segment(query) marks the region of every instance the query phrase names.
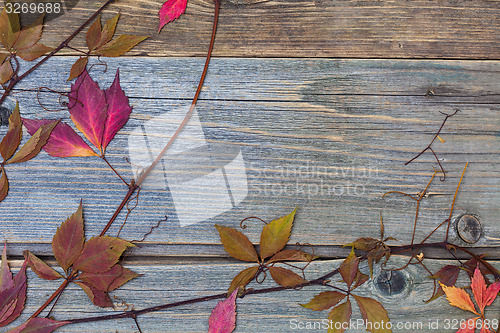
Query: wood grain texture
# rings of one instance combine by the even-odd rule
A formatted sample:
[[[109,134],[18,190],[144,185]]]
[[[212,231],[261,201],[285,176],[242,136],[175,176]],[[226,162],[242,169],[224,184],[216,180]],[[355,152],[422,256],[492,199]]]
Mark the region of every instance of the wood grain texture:
[[[166,168],[157,170],[141,192],[139,206],[130,217],[121,235],[127,239],[139,239],[164,216],[169,218],[146,239],[156,246],[175,244],[200,244],[204,255],[223,256],[218,238],[214,223],[236,227],[244,217],[257,216],[269,221],[299,208],[290,243],[300,242],[336,247],[363,236],[378,237],[379,213],[383,214],[387,233],[406,243],[410,240],[414,216],[414,203],[401,196],[380,197],[387,191],[400,190],[416,195],[429,182],[435,162],[429,153],[407,166],[403,164],[426,146],[442,122],[442,112],[462,111],[446,124],[441,137],[447,140],[434,146],[447,171],[447,182],[434,181],[430,190],[434,194],[422,202],[416,240],[421,239],[448,216],[454,192],[465,163],[470,162],[452,217],[467,213],[477,215],[484,226],[483,236],[475,246],[497,246],[500,236],[497,224],[500,199],[498,165],[500,149],[499,128],[498,62],[283,59],[213,59],[197,111],[202,131],[200,142],[214,147],[210,153],[185,146],[188,136],[180,139],[175,153],[166,160]],[[98,234],[127,190],[98,158],[55,159],[43,153],[33,161],[17,166],[8,166],[7,171],[11,184],[11,193],[0,206],[0,238],[16,243],[49,243],[58,225],[77,208],[80,198],[84,200],[87,236]],[[150,149],[153,156],[156,148],[140,149],[130,143],[141,137],[149,122],[163,126],[174,126],[189,104],[202,63],[200,59],[143,59],[138,63],[126,58],[108,62],[108,74],[95,69],[92,73],[105,88],[112,82],[116,68],[120,67],[123,86],[134,108],[131,119],[108,148],[109,159],[127,179],[134,176],[131,165],[125,160]],[[50,82],[51,89],[67,91],[70,85],[63,80],[73,59],[63,58],[55,68],[50,63],[19,86],[22,114],[29,118],[61,118],[69,122],[68,112],[45,112],[27,89],[36,89],[52,70],[56,72]],[[227,170],[245,176],[248,195],[219,215],[213,208],[228,198],[222,176],[204,187],[197,183],[199,179],[233,159],[235,151],[241,153],[244,165]],[[261,226],[260,222],[249,221],[245,231],[253,242],[258,242]],[[45,93],[40,96],[46,107],[57,108],[57,95]],[[197,223],[184,226],[180,211],[185,205]],[[181,184],[194,179],[194,184],[168,191],[164,181]],[[162,130],[153,136],[150,143],[165,141],[169,137]],[[124,217],[123,213],[110,233],[115,235]],[[245,184],[233,183],[232,190],[244,188]],[[443,229],[432,240],[442,240]],[[452,241],[459,241],[452,228]]]
[[[500,3],[496,0],[424,0],[408,1],[404,0],[386,1],[350,0],[335,1],[323,0],[226,1],[222,0],[220,20],[214,52],[215,56],[234,57],[311,57],[376,58],[443,58],[466,59],[500,59]],[[122,14],[118,32],[153,36],[129,54],[144,56],[204,56],[208,45],[213,14],[213,4],[211,0],[190,0],[186,12],[181,18],[165,27],[161,34],[157,35],[158,20],[157,14],[162,2],[158,0],[122,0],[109,7],[103,16],[106,20],[119,10]],[[49,22],[43,40],[47,45],[56,46],[98,8],[103,1],[79,1],[75,8],[64,15]],[[70,45],[83,49],[85,45],[83,34]]]
[[[119,303],[123,301],[137,309],[225,292],[231,280],[240,271],[250,265],[239,263],[214,263],[207,260],[204,264],[186,261],[164,265],[147,264],[129,265],[129,268],[143,275],[120,288],[112,293],[114,303]],[[444,297],[428,304],[423,302],[432,295],[433,283],[424,269],[418,266],[410,266],[402,271],[405,286],[400,293],[384,294],[379,288],[376,282],[381,269],[375,269],[374,278],[357,290],[356,294],[377,299],[386,307],[394,327],[393,332],[453,332],[457,330],[445,329],[445,320],[461,320],[469,317],[466,312],[448,305]],[[296,330],[290,325],[293,320],[304,322],[319,321],[328,317],[328,311],[315,312],[301,307],[297,303],[307,303],[313,296],[326,289],[314,286],[297,291],[292,290],[260,295],[250,295],[237,300],[237,328],[235,332],[305,332],[309,330]],[[144,332],[206,332],[208,328],[208,317],[218,301],[211,301],[140,316],[138,320]],[[82,290],[75,286],[70,286],[61,298],[52,315],[57,319],[79,318],[113,313],[113,311],[100,309],[92,305]],[[28,274],[29,282],[28,302],[22,317],[8,327],[12,327],[28,317],[58,285],[57,281],[48,282],[37,278],[30,270]],[[106,322],[99,322],[61,327],[57,332],[137,332],[133,322],[130,318]],[[306,271],[306,277],[311,278],[320,276],[340,266],[341,260],[313,262]],[[455,262],[440,260],[427,260],[426,265],[432,271],[436,271],[441,267]],[[398,268],[405,264],[407,259],[395,255],[389,263],[389,268]],[[498,318],[498,300],[486,312],[487,318]],[[276,286],[269,276],[262,285],[254,283],[248,287],[261,288]],[[456,285],[464,286],[470,283],[463,272]],[[422,330],[416,326],[410,329],[397,328],[398,323],[409,325],[422,325]],[[358,308],[353,302],[353,319],[361,318]],[[439,321],[439,329],[428,329],[429,321]],[[360,326],[348,332],[366,332]],[[118,305],[117,312],[124,309],[124,305]],[[362,264],[361,269],[367,273],[366,265]],[[496,267],[500,267],[497,262],[492,262]]]

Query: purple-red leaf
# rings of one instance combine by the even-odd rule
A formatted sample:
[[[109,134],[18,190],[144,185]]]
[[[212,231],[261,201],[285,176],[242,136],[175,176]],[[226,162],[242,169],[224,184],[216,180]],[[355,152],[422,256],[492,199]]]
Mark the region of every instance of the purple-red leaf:
[[[40,278],[48,280],[54,280],[62,277],[60,274],[39,258],[29,251],[24,251],[23,253],[26,260],[31,269],[37,274]]]
[[[134,278],[140,275],[128,269],[123,267],[119,264],[115,264],[109,271],[102,273],[91,273],[85,272],[80,275],[79,278],[81,280],[87,285],[91,286],[99,290],[107,292],[114,290],[118,288],[122,285]]]
[[[89,156],[98,156],[90,147],[67,123],[59,122],[53,130],[43,149],[50,155],[56,157],[66,157]],[[54,122],[56,120],[46,119],[34,120],[23,118],[23,122],[29,133],[33,135],[41,126]]]
[[[84,226],[82,210],[82,204],[81,201],[79,207],[76,212],[65,221],[61,225],[57,230],[53,238],[52,245],[52,249],[55,257],[62,268],[66,271],[79,257],[84,247],[85,236],[84,233]]]
[[[85,292],[89,298],[95,305],[103,307],[113,307],[113,303],[111,301],[107,292],[100,290],[97,289],[92,286],[85,283],[86,282],[75,281],[75,283],[81,287]]]
[[[53,320],[46,318],[31,318],[26,322],[15,328],[6,333],[48,333],[52,332],[59,327],[67,324],[70,322],[58,321]]]
[[[86,68],[88,61],[88,56],[84,56],[86,57],[81,57],[78,59],[76,61],[72,66],[71,68],[69,77],[68,77],[67,81],[70,81],[81,75]]]
[[[108,106],[107,111],[107,116],[102,146],[103,153],[109,143],[114,137],[119,130],[123,127],[128,120],[132,109],[129,104],[129,100],[120,86],[119,71],[118,69],[113,83],[109,88],[105,90],[105,95]]]
[[[135,246],[133,244],[116,237],[104,236],[98,236],[92,238],[85,243],[83,250],[79,258],[74,262],[73,266],[74,270],[93,273],[103,273],[109,271],[118,261],[120,257],[127,247]]]
[[[255,276],[258,272],[259,266],[254,266],[245,269],[238,274],[232,281],[228,290],[229,293],[233,292],[234,290],[239,288],[240,286],[243,287],[247,285]]]
[[[6,174],[5,169],[2,167],[0,167],[1,176],[0,179],[0,201],[3,201],[7,195],[8,193],[9,187],[9,183]]]
[[[8,160],[7,164],[12,163],[16,163],[25,162],[31,159],[36,156],[47,142],[50,136],[52,131],[58,123],[60,121],[58,120],[42,125],[33,135],[19,150],[10,160]]]
[[[436,274],[429,277],[435,279],[436,279],[443,284],[447,286],[451,286],[455,284],[458,278],[461,269],[457,266],[453,265],[446,265],[439,270]],[[444,295],[444,291],[442,289],[440,285],[434,295],[428,300],[425,302],[430,302],[438,298],[443,295]]]
[[[17,318],[21,313],[24,308],[26,297],[27,284],[26,273],[26,260],[21,269],[12,280],[12,283],[11,287],[0,291],[0,327],[4,326],[8,324]],[[1,260],[3,266],[4,259]]]
[[[7,244],[5,242],[4,246],[1,259],[0,274],[0,292],[4,290],[12,288],[14,286],[12,274],[9,267],[7,260],[6,249]]]
[[[236,303],[237,290],[234,290],[230,296],[224,301],[220,301],[213,310],[209,319],[209,333],[228,333],[232,332],[235,328],[236,320]]]
[[[102,152],[102,143],[104,132],[104,128],[107,116],[107,105],[104,91],[100,89],[98,85],[90,76],[85,69],[71,87],[71,91],[69,97],[69,104],[68,106],[71,117],[76,126],[85,136],[88,140]]]
[[[167,0],[163,5],[159,12],[159,19],[160,19],[158,32],[160,32],[164,25],[176,19],[185,12],[187,4],[187,0]]]
[[[19,104],[16,102],[16,106],[9,118],[9,130],[4,137],[0,143],[0,151],[1,155],[5,161],[9,159],[14,154],[18,147],[21,141],[22,137],[22,124],[20,116],[19,108]]]

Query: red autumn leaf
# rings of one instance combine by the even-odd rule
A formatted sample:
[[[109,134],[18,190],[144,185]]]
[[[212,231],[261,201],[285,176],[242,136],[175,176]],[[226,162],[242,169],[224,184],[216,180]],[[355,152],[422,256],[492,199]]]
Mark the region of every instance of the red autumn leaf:
[[[159,19],[160,19],[158,32],[160,32],[164,25],[176,19],[185,12],[187,5],[187,0],[167,0],[163,5],[159,12]]]
[[[94,304],[101,307],[113,307],[113,303],[111,301],[107,292],[100,290],[97,289],[92,286],[85,283],[86,282],[75,281],[75,283],[81,287],[85,292],[89,298],[93,303]]]
[[[5,169],[2,167],[0,167],[1,176],[0,181],[0,201],[3,201],[7,195],[8,193],[9,187],[9,183],[6,174]]]
[[[491,305],[497,296],[500,289],[500,280],[494,283],[487,287],[486,286],[485,280],[478,267],[476,267],[471,283],[471,288],[473,292],[474,297],[479,308],[482,315],[484,315],[484,307]]]
[[[73,269],[85,272],[96,273],[103,273],[109,271],[118,261],[120,257],[127,247],[135,246],[131,243],[116,237],[104,236],[98,236],[92,238],[88,241],[85,244],[81,254],[73,264]]]
[[[95,20],[91,26],[89,28],[86,35],[86,43],[88,47],[89,51],[91,51],[95,49],[99,42],[101,38],[101,23],[100,14]]]
[[[89,146],[67,123],[59,122],[53,130],[43,149],[50,155],[56,157],[67,157],[90,156],[98,156]],[[46,125],[56,120],[46,119],[34,120],[23,118],[22,120],[29,133],[33,135],[42,125]]]
[[[70,322],[58,321],[53,320],[46,318],[31,318],[26,322],[15,328],[6,333],[48,333],[52,332],[58,328],[69,323]]]
[[[62,277],[60,274],[39,258],[29,251],[24,251],[23,253],[26,260],[31,269],[37,274],[40,278],[48,280],[54,280]]]
[[[296,286],[300,284],[307,283],[307,281],[299,275],[290,270],[280,267],[269,267],[269,270],[274,281],[280,285],[286,287],[291,287]]]
[[[107,292],[114,290],[118,288],[122,285],[134,278],[140,275],[124,267],[119,264],[115,264],[109,271],[102,273],[91,273],[85,272],[80,275],[79,279],[87,285],[99,290]]]
[[[356,256],[353,249],[352,249],[350,253],[339,268],[339,271],[345,283],[350,287],[354,281],[358,271],[358,266],[359,260]]]
[[[128,120],[132,109],[129,104],[129,100],[120,86],[119,73],[118,69],[113,83],[109,88],[105,90],[105,95],[108,106],[107,111],[107,117],[102,145],[104,153],[106,147],[116,134],[125,124]]]
[[[237,259],[245,261],[254,262],[258,262],[258,256],[253,245],[245,235],[235,229],[223,226],[215,225],[219,233],[221,241],[225,249],[228,254]]]
[[[22,137],[22,124],[19,111],[19,106],[16,102],[16,106],[9,118],[9,130],[4,137],[0,143],[0,151],[1,155],[5,161],[9,159],[14,154],[18,147],[21,141]]]
[[[390,320],[384,307],[377,301],[373,299],[359,296],[352,294],[357,303],[363,318],[366,322],[372,324],[366,326],[367,330],[373,333],[382,333],[391,332],[391,330],[387,324]]]
[[[288,215],[277,219],[265,225],[261,234],[260,243],[260,256],[262,260],[273,255],[284,247],[288,241],[290,236],[294,218],[297,209],[294,209],[294,211]]]
[[[453,286],[446,286],[440,282],[440,285],[446,295],[447,299],[451,305],[459,308],[466,311],[469,311],[475,314],[480,315],[476,310],[474,305],[468,293],[464,290],[460,288]]]
[[[336,305],[343,299],[347,296],[346,295],[337,291],[325,291],[317,295],[309,302],[305,304],[299,304],[306,308],[310,309],[314,311],[321,311],[329,308]]]
[[[76,61],[72,66],[71,68],[69,77],[68,77],[67,81],[70,81],[81,75],[86,68],[88,61],[88,56],[84,56],[86,57],[81,57],[78,59]]]
[[[453,265],[446,265],[439,270],[436,274],[429,277],[435,279],[436,279],[443,284],[447,286],[453,286],[456,282],[458,278],[461,269],[457,266]],[[434,295],[428,300],[425,302],[430,302],[434,300],[443,295],[444,295],[444,291],[442,289],[440,285]]]
[[[339,305],[332,309],[328,317],[329,323],[342,323],[339,325],[333,325],[328,329],[328,333],[343,333],[346,329],[346,324],[344,323],[349,323],[351,318],[352,312],[352,308],[351,303],[348,298],[347,301]]]
[[[18,317],[24,308],[26,297],[27,284],[26,271],[26,260],[21,269],[14,278],[13,278],[7,265],[6,248],[4,245],[4,251],[2,255],[2,274],[0,284],[4,289],[0,289],[0,327],[7,325]],[[6,270],[9,270],[8,274],[5,273]]]
[[[117,57],[122,55],[129,51],[132,48],[141,42],[148,38],[148,36],[123,35],[119,36],[119,37],[109,42],[93,52],[95,54],[107,57]]]
[[[90,76],[85,69],[82,73],[71,87],[71,91],[69,95],[69,104],[68,106],[71,117],[76,126],[85,136],[88,140],[102,152],[102,143],[104,132],[104,128],[107,116],[107,105],[104,91],[100,89],[98,85]]]
[[[80,256],[84,247],[85,236],[84,233],[84,226],[82,208],[82,201],[80,204],[76,212],[60,225],[53,237],[52,244],[52,249],[55,257],[61,267],[66,271]]]
[[[25,162],[31,159],[36,156],[47,142],[50,136],[52,131],[55,127],[59,121],[57,120],[52,122],[42,125],[33,135],[19,150],[11,159],[7,161],[7,164],[12,163],[16,163]]]
[[[238,274],[232,281],[228,290],[229,293],[233,292],[236,289],[241,286],[242,287],[246,286],[255,276],[258,272],[259,266],[254,266],[245,269]]]
[[[209,333],[228,333],[232,332],[235,328],[236,320],[236,302],[237,290],[234,290],[228,298],[224,301],[220,301],[213,310],[209,319]]]

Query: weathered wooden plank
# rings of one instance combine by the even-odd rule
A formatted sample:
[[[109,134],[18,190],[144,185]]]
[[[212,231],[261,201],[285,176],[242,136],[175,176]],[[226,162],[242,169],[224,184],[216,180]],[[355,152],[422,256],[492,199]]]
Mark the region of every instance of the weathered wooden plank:
[[[258,215],[267,221],[287,213],[298,205],[299,211],[291,241],[321,245],[341,245],[362,236],[378,236],[379,212],[383,213],[387,233],[405,242],[409,240],[414,218],[414,204],[396,194],[383,200],[380,195],[391,190],[400,190],[415,194],[424,188],[432,175],[433,157],[428,154],[408,166],[402,165],[427,144],[443,119],[439,112],[451,112],[456,108],[463,110],[448,122],[443,132],[444,143],[437,142],[435,148],[448,172],[448,181],[443,183],[436,180],[430,189],[435,195],[422,202],[417,239],[422,238],[447,217],[454,191],[465,162],[471,161],[452,217],[467,213],[478,215],[485,229],[478,246],[496,246],[500,237],[496,222],[499,211],[498,155],[500,150],[497,82],[493,79],[500,66],[498,62],[412,61],[376,61],[216,59],[212,64],[201,102],[197,108],[199,123],[190,129],[166,161],[166,171],[159,170],[141,193],[140,204],[121,234],[128,239],[139,239],[166,214],[169,218],[147,240],[161,244],[220,244],[213,223],[235,226],[245,217]],[[11,194],[0,206],[0,236],[10,242],[49,243],[59,223],[75,210],[80,198],[84,198],[87,234],[93,235],[99,232],[125,193],[125,188],[99,159],[85,158],[56,159],[43,154],[24,165],[6,167],[11,184]],[[108,63],[110,74],[92,73],[106,84],[110,84],[117,65],[121,66],[122,85],[131,98],[134,109],[132,118],[108,149],[109,159],[127,179],[134,176],[133,168],[124,158],[136,163],[154,153],[168,137],[165,128],[173,128],[186,109],[201,62],[197,60],[162,59],[143,59],[140,65],[129,66],[129,58]],[[241,177],[231,183],[233,202],[222,206],[220,200],[230,200],[224,178],[216,175],[204,187],[196,182],[188,186],[186,181],[205,175],[238,157],[238,151],[243,162],[227,169],[227,174]],[[19,92],[23,115],[29,118],[62,117],[68,122],[68,112],[57,113],[44,111],[33,97],[33,92]],[[19,87],[26,90],[38,87],[49,75],[41,69]],[[66,90],[70,87],[59,74],[50,81],[51,89]],[[260,225],[251,222],[247,232],[253,242],[259,240]],[[153,83],[150,68],[169,68]],[[43,94],[44,104],[53,108],[57,102],[53,94]],[[142,140],[145,127],[154,132],[148,148]],[[167,192],[164,180],[181,186]],[[210,154],[198,145],[200,141],[211,145]],[[430,86],[436,93],[432,98],[424,94]],[[44,69],[60,70],[49,62]],[[25,227],[26,223],[33,227],[27,235]],[[117,233],[119,222],[111,231]]]
[[[169,265],[157,265],[145,263],[129,266],[134,271],[144,274],[112,293],[114,302],[119,303],[123,301],[137,309],[224,292],[232,278],[248,264],[197,262],[193,263],[188,261]],[[446,320],[469,319],[466,312],[448,305],[444,297],[427,304],[423,302],[432,295],[433,283],[424,269],[416,266],[411,266],[401,271],[404,286],[400,292],[384,293],[376,283],[380,270],[375,270],[374,278],[357,290],[357,294],[379,300],[386,308],[394,327],[393,332],[453,332],[457,330],[445,329]],[[237,328],[236,332],[282,332],[307,331],[294,329],[294,325],[313,323],[328,317],[327,311],[316,312],[300,307],[297,303],[305,303],[316,294],[326,289],[319,287],[308,287],[298,291],[286,291],[255,296],[251,295],[237,301],[238,310]],[[213,301],[140,316],[138,320],[144,332],[207,332],[209,314],[217,301]],[[57,319],[79,318],[113,313],[113,311],[101,309],[93,306],[83,292],[77,286],[68,288],[51,314]],[[36,277],[33,273],[29,272],[28,301],[22,317],[17,321],[12,326],[26,319],[58,286],[57,281],[47,282]],[[64,332],[137,332],[132,320],[118,320],[116,321],[91,323],[64,327],[57,331]],[[306,271],[306,277],[311,278],[320,276],[339,266],[341,260],[313,262]],[[440,260],[427,260],[426,265],[432,271],[437,271],[440,267],[456,262]],[[395,268],[405,265],[407,258],[394,256],[388,267]],[[498,300],[486,312],[487,318],[498,319]],[[248,285],[249,287],[262,288],[274,285],[269,276],[263,284]],[[353,319],[361,318],[358,308],[353,300]],[[463,273],[457,285],[464,286],[470,283]],[[361,326],[354,326],[349,332],[366,332]],[[402,325],[422,325],[422,330],[417,326],[397,329],[398,322]],[[438,321],[438,328],[429,328],[429,324]],[[118,306],[117,312],[123,310],[124,306]],[[362,270],[366,271],[367,267],[363,263]]]
[[[219,26],[214,54],[218,56],[245,57],[346,57],[369,58],[411,58],[500,59],[499,34],[500,24],[497,19],[500,15],[499,1],[485,1],[420,0],[408,2],[404,0],[372,2],[355,0],[333,1],[324,0],[314,1],[293,1],[287,0],[265,1],[249,5],[239,5],[240,1],[222,1]],[[130,54],[154,56],[201,56],[206,52],[213,18],[213,4],[211,0],[191,0],[184,15],[174,23],[167,26],[161,34],[157,36],[157,14],[163,0],[122,0],[111,6],[103,16],[106,20],[119,11],[123,14],[118,32],[153,36]],[[103,1],[80,1],[76,7],[62,16],[49,22],[43,41],[50,45],[57,45],[98,8]],[[79,36],[72,45],[84,49],[84,36]]]

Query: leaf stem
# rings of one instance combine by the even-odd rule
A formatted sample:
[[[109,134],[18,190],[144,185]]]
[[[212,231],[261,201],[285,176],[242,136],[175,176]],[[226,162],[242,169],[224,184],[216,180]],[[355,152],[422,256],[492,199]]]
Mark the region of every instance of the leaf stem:
[[[99,156],[103,159],[103,160],[120,179],[127,187],[130,187],[130,183],[129,185],[124,179],[117,171],[108,161],[104,154]]]
[[[93,20],[110,4],[116,0],[108,0],[91,16],[78,28],[65,40],[57,47],[47,55],[44,57],[20,76],[13,77],[10,81],[3,94],[0,98],[0,106],[6,98],[17,84],[19,82],[39,67],[49,59],[55,54],[68,45],[69,42],[77,35]]]

